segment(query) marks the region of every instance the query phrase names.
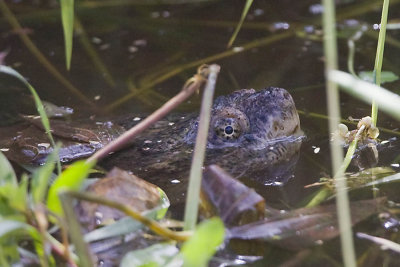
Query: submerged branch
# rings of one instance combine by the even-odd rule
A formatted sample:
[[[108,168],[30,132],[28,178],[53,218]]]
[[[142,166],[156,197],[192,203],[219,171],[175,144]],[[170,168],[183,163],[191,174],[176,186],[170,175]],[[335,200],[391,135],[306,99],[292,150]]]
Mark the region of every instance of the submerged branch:
[[[118,99],[112,103],[105,107],[107,111],[113,110],[132,98],[139,94],[164,81],[171,78],[184,71],[193,67],[212,62],[232,56],[252,49],[257,47],[266,46],[271,44],[285,39],[294,36],[294,32],[289,30],[281,33],[272,35],[262,39],[256,40],[240,46],[240,51],[232,49],[211,56],[179,66],[169,71],[155,79],[150,83],[145,86]]]

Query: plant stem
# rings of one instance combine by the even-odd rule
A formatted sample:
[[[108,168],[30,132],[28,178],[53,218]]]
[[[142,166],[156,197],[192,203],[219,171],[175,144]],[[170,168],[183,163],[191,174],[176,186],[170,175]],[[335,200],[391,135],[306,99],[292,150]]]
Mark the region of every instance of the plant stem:
[[[374,71],[374,80],[376,85],[380,86],[381,82],[381,74],[383,57],[385,40],[386,32],[387,18],[388,14],[389,0],[384,0],[383,5],[381,18],[380,29],[379,33],[377,49],[376,53]],[[376,100],[373,100],[372,105],[371,117],[373,126],[376,126],[377,120],[378,106],[375,101]]]
[[[153,232],[165,238],[181,242],[186,241],[191,236],[191,232],[178,232],[172,231],[162,226],[156,221],[150,219],[133,210],[128,206],[124,204],[101,197],[93,194],[74,191],[65,191],[61,194],[78,199],[96,203],[117,209],[148,227]]]
[[[342,254],[345,266],[356,266],[350,215],[349,204],[346,188],[346,181],[343,177],[343,173],[338,173],[343,157],[343,152],[337,139],[334,139],[331,143],[331,152],[333,173],[336,173],[336,184],[337,195],[336,199],[341,241]],[[324,43],[325,65],[325,74],[327,78],[329,71],[337,69],[337,52],[335,24],[335,6],[333,0],[323,0],[324,11],[323,16]],[[339,97],[337,85],[331,81],[327,79],[327,100],[329,120],[329,129],[331,133],[336,129],[340,119],[340,114]]]
[[[214,64],[209,67],[209,74],[207,84],[203,96],[201,109],[198,129],[190,172],[189,183],[185,209],[184,222],[184,230],[194,230],[197,221],[197,217],[202,174],[202,169],[204,161],[207,142],[211,111],[215,86],[220,67]]]

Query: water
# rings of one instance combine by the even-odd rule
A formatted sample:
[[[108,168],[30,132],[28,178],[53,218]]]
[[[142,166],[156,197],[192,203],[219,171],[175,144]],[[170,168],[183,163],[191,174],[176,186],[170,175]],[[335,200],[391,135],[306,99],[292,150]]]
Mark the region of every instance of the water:
[[[299,110],[306,113],[326,114],[323,67],[324,66],[320,20],[321,5],[319,1],[255,1],[246,21],[235,42],[231,53],[224,55],[227,43],[242,12],[243,2],[231,0],[177,5],[114,5],[102,7],[88,4],[105,2],[86,1],[76,7],[77,17],[84,31],[75,34],[71,71],[65,71],[63,36],[58,9],[51,6],[52,1],[7,2],[28,35],[47,59],[93,106],[86,104],[50,73],[28,50],[19,39],[17,31],[11,29],[3,16],[0,26],[1,34],[0,51],[9,51],[4,61],[25,76],[37,90],[42,99],[61,106],[67,106],[74,109],[73,119],[90,117],[150,112],[179,91],[186,80],[194,74],[198,66],[203,63],[218,63],[221,67],[216,94],[221,95],[243,88],[261,89],[270,86],[284,87],[290,91]],[[304,189],[305,185],[311,184],[330,174],[329,139],[326,120],[300,114],[302,128],[307,136],[292,179],[285,186],[273,186],[263,194],[269,204],[280,209],[297,207],[300,201],[309,196],[315,189]],[[380,22],[380,1],[337,1],[340,68],[347,71],[347,39],[361,25],[366,25],[368,30],[356,44],[355,71],[371,70],[374,63],[377,31],[373,31],[373,25]],[[10,123],[16,113],[34,111],[21,96],[29,94],[19,83],[1,75],[0,85],[2,124]],[[399,46],[400,30],[388,31],[389,40],[385,48],[384,69],[400,74]],[[341,98],[342,117],[362,118],[370,113],[370,107],[342,93]],[[321,250],[328,255],[329,260],[319,258],[320,262],[340,263],[338,239],[313,250],[310,255],[315,255]],[[271,249],[279,255],[276,264],[292,259],[293,253],[263,245],[266,262]],[[397,130],[400,124],[384,114],[379,114],[378,126]],[[196,95],[181,107],[179,111],[195,111],[199,109],[200,95]],[[396,81],[383,86],[398,93],[400,82]],[[382,156],[389,162],[396,158],[397,149],[391,149],[389,155]],[[369,243],[356,240],[357,250],[361,253]],[[117,104],[125,95],[133,95],[123,103]],[[381,134],[382,139],[392,138],[394,134]],[[397,7],[397,1],[393,2],[389,14]],[[378,8],[364,8],[374,4],[378,3]],[[388,190],[387,195],[394,196],[396,192]],[[309,265],[317,264],[307,260]],[[375,225],[373,220],[368,227]]]

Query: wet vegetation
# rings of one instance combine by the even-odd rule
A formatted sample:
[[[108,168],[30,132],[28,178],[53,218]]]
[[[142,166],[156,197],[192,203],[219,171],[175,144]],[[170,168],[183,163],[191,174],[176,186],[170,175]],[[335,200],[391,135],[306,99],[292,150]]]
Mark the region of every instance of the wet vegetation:
[[[55,266],[227,266],[245,265],[254,266],[354,266],[399,265],[399,241],[399,131],[399,20],[390,12],[398,7],[398,0],[344,1],[209,1],[205,0],[117,1],[0,1],[1,18],[0,71],[1,118],[0,126],[0,266]],[[242,88],[261,89],[269,86],[284,87],[293,95],[304,133],[300,151],[276,164],[265,162],[266,168],[232,177],[232,170],[213,165],[203,167],[208,136],[213,95],[225,95]],[[171,126],[179,122],[166,115],[172,111],[182,118],[201,107],[191,165],[183,172],[161,172],[146,178],[147,168],[135,171],[104,167],[104,160],[131,144],[132,140],[166,124]],[[123,118],[136,113],[131,121],[133,128],[126,129],[113,122],[114,118]],[[184,196],[167,193],[178,186],[188,193]],[[145,140],[143,150],[152,150],[152,140]],[[174,199],[186,198],[184,209]],[[276,141],[263,148],[273,150]],[[141,166],[138,158],[131,163]],[[347,93],[339,93],[338,85]]]

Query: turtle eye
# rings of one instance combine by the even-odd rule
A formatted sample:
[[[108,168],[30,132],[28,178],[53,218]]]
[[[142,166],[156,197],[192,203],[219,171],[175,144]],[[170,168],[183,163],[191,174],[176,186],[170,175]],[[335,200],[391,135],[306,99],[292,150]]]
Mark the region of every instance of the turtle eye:
[[[219,145],[229,143],[234,143],[240,140],[241,135],[248,133],[250,128],[249,121],[247,117],[244,113],[237,109],[232,107],[226,107],[215,112],[212,117],[210,124],[211,128],[210,130],[214,132],[210,136],[209,141],[215,145]]]
[[[233,134],[234,130],[232,126],[228,125],[229,126],[226,126],[224,130],[226,135],[230,135]]]
[[[235,121],[234,119],[230,118],[228,119],[224,119],[217,122],[215,126],[215,130],[217,135],[222,138],[226,140],[236,139],[241,135],[242,131],[240,124]]]

